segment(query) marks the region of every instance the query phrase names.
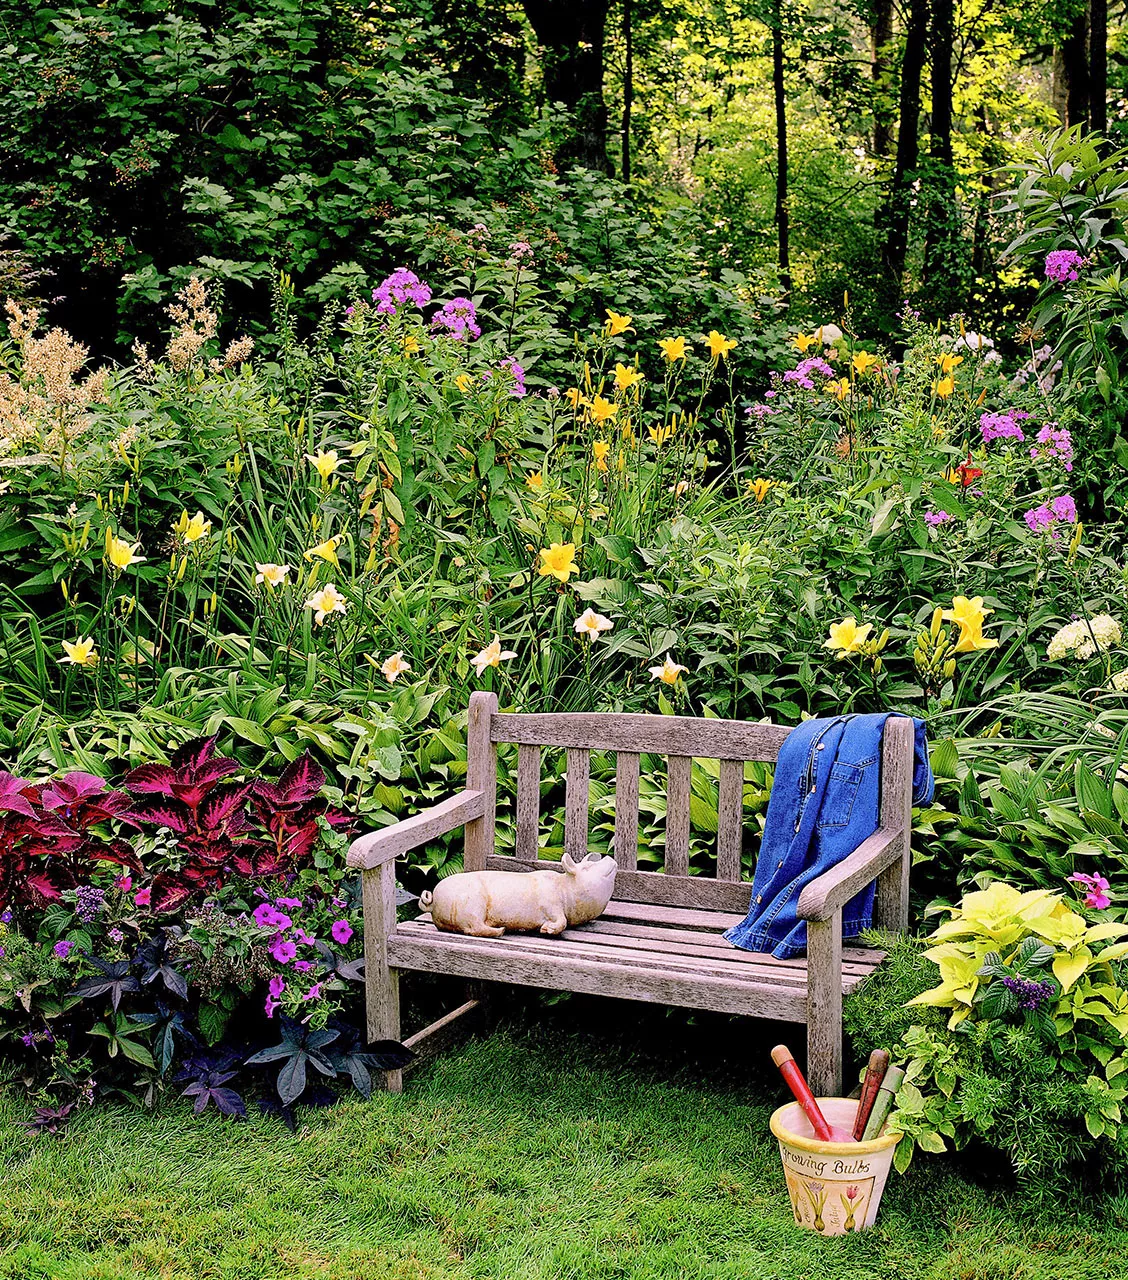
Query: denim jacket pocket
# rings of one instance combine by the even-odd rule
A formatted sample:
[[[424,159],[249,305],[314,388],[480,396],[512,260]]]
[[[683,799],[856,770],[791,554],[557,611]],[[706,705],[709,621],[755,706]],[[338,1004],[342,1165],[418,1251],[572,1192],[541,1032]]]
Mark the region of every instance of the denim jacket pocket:
[[[835,764],[832,768],[820,810],[817,826],[819,830],[844,827],[849,823],[854,803],[864,771],[862,766],[840,762]]]

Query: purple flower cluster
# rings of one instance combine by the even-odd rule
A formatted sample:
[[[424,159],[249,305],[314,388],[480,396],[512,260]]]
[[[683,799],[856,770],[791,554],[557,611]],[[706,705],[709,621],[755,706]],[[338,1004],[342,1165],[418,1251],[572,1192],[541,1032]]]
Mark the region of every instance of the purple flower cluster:
[[[276,930],[267,948],[275,962],[283,966],[290,966],[296,974],[308,974],[314,967],[315,961],[299,957],[299,947],[314,947],[318,940],[299,925],[294,924],[292,918],[279,908],[284,907],[292,911],[299,911],[303,905],[300,899],[279,897],[273,903],[268,900],[260,903],[252,914],[255,922],[260,928]],[[267,1017],[273,1017],[281,1002],[280,998],[287,988],[287,979],[279,973],[271,978],[264,1007]],[[333,922],[330,929],[333,940],[340,946],[345,946],[354,936],[353,928],[347,919],[341,918]],[[303,1002],[319,999],[324,984],[318,981],[300,996]],[[333,898],[334,905],[343,910],[344,900]]]
[[[1001,438],[1012,438],[1022,443],[1026,438],[1020,421],[1027,419],[1032,415],[1024,411],[1019,410],[1002,413],[985,413],[981,415],[980,424],[983,439],[985,443]]]
[[[465,297],[457,297],[448,302],[433,316],[431,321],[432,327],[445,330],[457,340],[475,339],[481,337],[481,330],[476,321],[476,309],[472,301]]]
[[[1037,533],[1046,530],[1052,531],[1057,522],[1074,523],[1077,519],[1077,510],[1073,498],[1067,493],[1053,499],[1048,503],[1024,512],[1024,520],[1031,532]]]
[[[400,267],[371,292],[378,314],[395,315],[399,307],[409,302],[420,309],[431,300],[431,289],[414,273],[408,269]]]
[[[76,890],[76,913],[81,922],[91,922],[102,910],[104,905],[105,891],[90,886],[79,886]]]
[[[954,518],[951,513],[946,511],[925,512],[924,519],[925,523],[932,527],[937,527],[950,521]]]
[[[1059,249],[1050,252],[1045,259],[1044,270],[1045,277],[1050,281],[1061,284],[1078,280],[1080,271],[1086,264],[1086,259],[1074,249]]]
[[[783,373],[783,381],[793,383],[805,390],[815,390],[811,375],[816,374],[826,378],[833,378],[834,372],[831,366],[822,357],[809,357],[799,362],[795,369]]]
[[[525,370],[514,358],[508,358],[500,363],[499,367],[510,374],[514,384],[510,391],[510,395],[515,398],[523,398],[527,393],[525,382]]]
[[[1037,461],[1059,461],[1067,473],[1073,470],[1074,447],[1070,432],[1065,428],[1059,428],[1053,423],[1047,423],[1038,433],[1035,446],[1030,448],[1030,457]]]
[[[745,410],[745,415],[758,421],[762,421],[767,417],[778,414],[781,411],[769,405],[761,404],[749,405]]]
[[[1029,1010],[1036,1010],[1054,995],[1055,984],[1049,980],[1027,979],[1007,976],[1002,979],[1002,984],[1018,997],[1020,1009]]]
[[[53,950],[54,954],[60,959],[66,959],[74,947],[74,943],[68,940],[62,940],[54,944]]]

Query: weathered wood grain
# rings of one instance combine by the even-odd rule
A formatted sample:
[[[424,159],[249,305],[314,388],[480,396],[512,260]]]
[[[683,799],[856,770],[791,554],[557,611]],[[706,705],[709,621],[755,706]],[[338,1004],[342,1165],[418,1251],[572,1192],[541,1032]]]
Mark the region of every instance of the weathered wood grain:
[[[570,747],[567,751],[564,851],[578,862],[588,855],[589,825],[590,754],[587,750]]]
[[[891,863],[877,878],[874,909],[874,926],[894,932],[907,932],[909,919],[909,881],[911,858],[912,782],[915,753],[915,728],[909,717],[890,717],[886,724],[883,737],[880,820],[882,828],[904,832],[899,859]]]
[[[468,870],[483,870],[487,859],[494,851],[494,832],[496,801],[496,749],[491,738],[491,723],[497,709],[497,695],[476,690],[470,697],[467,732],[467,789],[481,792],[483,799],[483,815],[466,823],[465,836],[464,867]]]
[[[362,905],[363,909],[367,1035],[369,1042],[385,1039],[398,1040],[400,1036],[399,972],[389,964],[388,946],[396,927],[396,890],[394,862],[389,861],[362,873]],[[402,1070],[392,1070],[384,1073],[385,1087],[390,1093],[402,1092]]]
[[[639,808],[639,782],[640,758],[638,752],[619,752],[616,761],[615,820],[614,851],[619,870],[634,871],[637,867]]]
[[[740,882],[742,870],[741,861],[743,841],[743,784],[744,766],[742,761],[721,760],[720,764],[718,806],[717,862],[716,872],[717,879],[726,882]]]
[[[516,791],[516,833],[515,850],[517,858],[526,862],[537,861],[540,811],[540,747],[530,744],[521,744],[518,748]]]
[[[572,747],[601,751],[626,751],[718,759],[774,761],[789,729],[785,726],[704,718],[624,713],[505,714],[493,716],[491,732],[494,743],[531,743],[553,747]]]
[[[671,755],[668,759],[667,778],[664,869],[667,876],[689,876],[689,867],[690,798],[692,762],[691,756]]]
[[[815,1096],[836,1097],[841,1096],[842,1076],[842,912],[840,908],[826,921],[808,921],[807,929],[808,986],[806,1015],[808,1054],[808,1081]]]
[[[420,813],[379,830],[362,835],[351,843],[346,859],[347,865],[358,870],[371,870],[435,839],[484,814],[485,800],[483,792],[467,790],[459,793]]]
[[[626,871],[620,870],[617,875],[615,892],[619,900],[644,904],[690,908],[734,914],[733,924],[745,917],[751,898],[751,885],[747,883],[736,884],[720,882],[704,876],[671,876],[661,872]],[[511,856],[496,854],[486,859],[490,869],[509,870],[562,870],[559,863],[546,860],[528,863]]]
[[[390,941],[390,956],[400,968],[553,989],[573,991],[731,1013],[752,1014],[780,1020],[802,1022],[806,1015],[806,1002],[801,988],[717,977],[710,974],[668,971],[657,966],[646,969],[625,966],[618,961],[587,960],[510,945],[509,937],[482,940],[456,935],[417,937],[398,932]]]

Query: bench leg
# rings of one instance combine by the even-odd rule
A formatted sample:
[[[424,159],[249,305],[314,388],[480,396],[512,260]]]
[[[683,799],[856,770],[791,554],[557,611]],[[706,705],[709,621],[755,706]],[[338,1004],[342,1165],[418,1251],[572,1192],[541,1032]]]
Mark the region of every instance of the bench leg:
[[[840,908],[825,922],[807,922],[808,985],[807,1030],[808,1050],[808,1080],[815,1096],[841,1097],[842,1077],[842,912]]]
[[[391,860],[362,874],[362,900],[363,904],[367,1035],[369,1042],[383,1039],[400,1040],[399,972],[388,965],[387,941],[396,928],[396,900],[395,863]],[[385,1088],[392,1093],[402,1092],[402,1070],[392,1070],[385,1073]]]

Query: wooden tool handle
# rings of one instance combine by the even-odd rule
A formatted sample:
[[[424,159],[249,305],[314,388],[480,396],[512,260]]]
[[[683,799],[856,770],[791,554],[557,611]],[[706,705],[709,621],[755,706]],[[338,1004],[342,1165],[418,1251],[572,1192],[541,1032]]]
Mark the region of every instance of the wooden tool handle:
[[[889,1066],[890,1058],[889,1051],[882,1049],[876,1049],[870,1055],[852,1133],[855,1141],[861,1141],[876,1099],[879,1087]]]
[[[816,1137],[821,1141],[828,1142],[832,1140],[831,1131],[799,1067],[789,1049],[782,1044],[772,1049],[771,1056],[796,1100],[810,1122]]]

